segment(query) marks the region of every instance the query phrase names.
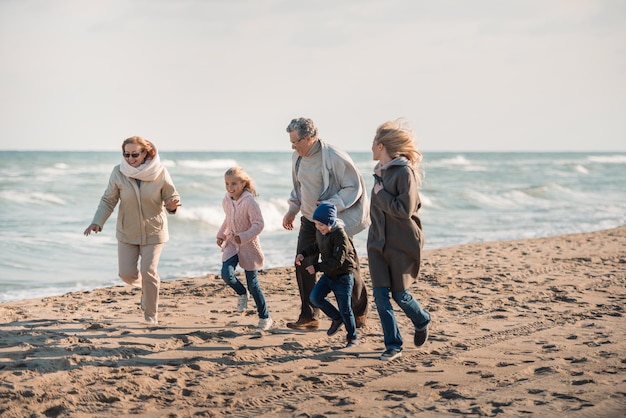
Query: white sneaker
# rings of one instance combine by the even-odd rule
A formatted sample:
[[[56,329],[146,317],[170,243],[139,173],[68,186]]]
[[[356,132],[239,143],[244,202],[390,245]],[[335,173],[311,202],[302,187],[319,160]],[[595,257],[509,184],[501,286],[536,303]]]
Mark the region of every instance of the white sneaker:
[[[259,321],[258,326],[257,328],[262,331],[265,331],[271,328],[273,321],[271,317],[267,317],[269,318],[261,318]]]
[[[145,314],[144,316],[144,320],[145,324],[154,326],[158,325],[158,321],[156,317],[152,317]]]
[[[237,311],[239,312],[243,312],[247,309],[248,299],[248,295],[246,291],[246,294],[242,295],[239,295],[238,298]]]

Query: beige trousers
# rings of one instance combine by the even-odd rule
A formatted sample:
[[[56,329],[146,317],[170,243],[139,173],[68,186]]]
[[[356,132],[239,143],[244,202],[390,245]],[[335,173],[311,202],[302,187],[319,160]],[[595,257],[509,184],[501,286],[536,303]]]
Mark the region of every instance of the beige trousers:
[[[122,280],[129,285],[142,288],[142,296],[145,303],[145,315],[157,319],[158,304],[159,300],[160,278],[157,272],[157,267],[164,244],[144,245],[137,245],[124,243],[118,241],[118,253],[119,275]]]

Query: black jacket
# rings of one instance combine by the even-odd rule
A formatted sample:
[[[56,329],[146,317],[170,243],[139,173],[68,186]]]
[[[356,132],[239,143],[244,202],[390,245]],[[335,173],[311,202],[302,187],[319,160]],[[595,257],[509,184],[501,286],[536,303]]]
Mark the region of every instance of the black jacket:
[[[353,272],[357,264],[356,253],[352,243],[342,226],[335,225],[331,231],[325,235],[316,230],[316,241],[301,251],[301,254],[305,257],[319,252],[321,255],[321,262],[313,264],[316,271],[321,271],[332,279]]]

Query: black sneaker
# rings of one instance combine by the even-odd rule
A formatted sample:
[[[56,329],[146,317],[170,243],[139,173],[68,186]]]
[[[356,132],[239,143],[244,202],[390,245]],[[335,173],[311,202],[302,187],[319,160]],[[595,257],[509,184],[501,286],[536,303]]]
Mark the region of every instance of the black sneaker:
[[[402,356],[402,352],[394,349],[389,349],[391,350],[387,350],[380,356],[380,360],[389,361],[393,360]]]
[[[327,331],[327,335],[330,336],[334,335],[339,329],[343,323],[342,319],[338,319],[336,320],[332,320],[332,322],[330,327]]]
[[[415,332],[414,339],[414,343],[416,347],[419,347],[423,345],[427,341],[428,335],[428,328],[426,328],[422,330],[416,330]]]

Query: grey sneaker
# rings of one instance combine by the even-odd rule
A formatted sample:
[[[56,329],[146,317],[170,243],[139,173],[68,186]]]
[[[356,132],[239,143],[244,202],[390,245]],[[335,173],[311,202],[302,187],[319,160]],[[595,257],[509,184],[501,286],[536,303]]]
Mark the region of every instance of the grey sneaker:
[[[402,352],[394,349],[384,351],[380,357],[380,359],[385,361],[389,361],[393,360],[402,356]]]
[[[243,312],[247,309],[248,299],[248,294],[246,293],[243,295],[239,295],[238,297],[238,301],[237,308],[236,308],[238,312]]]
[[[258,326],[257,328],[262,331],[265,331],[270,329],[273,323],[273,321],[271,317],[267,317],[269,318],[261,318],[259,321]]]
[[[348,340],[346,347],[347,348],[355,347],[359,345],[359,341],[356,339],[354,340]]]

